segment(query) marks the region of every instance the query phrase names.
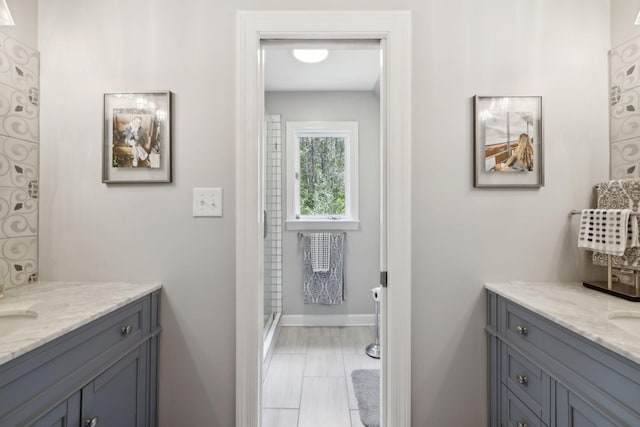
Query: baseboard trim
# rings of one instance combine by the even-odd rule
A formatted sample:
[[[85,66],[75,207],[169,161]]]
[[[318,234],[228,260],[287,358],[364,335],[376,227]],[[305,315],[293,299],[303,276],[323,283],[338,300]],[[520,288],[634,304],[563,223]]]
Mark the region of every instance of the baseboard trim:
[[[348,315],[282,315],[280,320],[281,326],[370,326],[375,325],[375,314],[350,314]]]

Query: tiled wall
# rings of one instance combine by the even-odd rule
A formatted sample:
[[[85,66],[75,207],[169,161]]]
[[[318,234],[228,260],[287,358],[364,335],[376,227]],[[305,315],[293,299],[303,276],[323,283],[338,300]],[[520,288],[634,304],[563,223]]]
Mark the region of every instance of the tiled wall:
[[[39,147],[39,53],[4,34],[0,34],[0,279],[8,287],[36,281],[38,273],[38,209]]]
[[[281,120],[279,115],[268,115],[266,122],[265,179],[265,207],[267,214],[267,235],[265,241],[265,269],[265,314],[281,312],[282,308],[282,186],[281,178],[282,170]]]
[[[610,72],[609,76],[610,82],[609,102],[610,108],[610,179],[633,178],[640,178],[640,38],[636,38],[610,51],[609,56]]]

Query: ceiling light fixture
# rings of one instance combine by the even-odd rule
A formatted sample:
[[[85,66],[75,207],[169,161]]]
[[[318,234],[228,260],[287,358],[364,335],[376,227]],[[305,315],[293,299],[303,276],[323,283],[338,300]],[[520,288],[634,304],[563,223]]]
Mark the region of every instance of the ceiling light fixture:
[[[326,59],[328,55],[328,49],[294,49],[293,54],[295,58],[302,62],[309,63],[317,63],[322,61]]]
[[[6,0],[1,0],[0,3],[0,26],[14,26],[15,24],[6,2]]]

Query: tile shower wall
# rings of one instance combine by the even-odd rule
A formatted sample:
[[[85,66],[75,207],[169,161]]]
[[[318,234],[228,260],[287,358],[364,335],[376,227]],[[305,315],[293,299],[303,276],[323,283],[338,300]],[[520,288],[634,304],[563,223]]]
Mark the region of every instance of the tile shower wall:
[[[38,276],[38,209],[39,147],[39,53],[33,49],[4,34],[0,34],[0,279],[8,287],[36,281]]]
[[[609,91],[610,121],[610,179],[633,178],[640,177],[640,36],[611,50],[609,54],[610,80]]]
[[[267,115],[266,126],[265,169],[265,205],[267,225],[267,234],[265,240],[265,316],[269,313],[277,313],[282,311],[282,185],[281,181],[282,169],[281,121],[280,115]]]

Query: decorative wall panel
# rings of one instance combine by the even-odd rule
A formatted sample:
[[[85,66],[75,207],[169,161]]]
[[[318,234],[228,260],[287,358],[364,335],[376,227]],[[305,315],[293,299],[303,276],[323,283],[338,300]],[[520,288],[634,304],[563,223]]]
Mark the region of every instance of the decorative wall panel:
[[[0,83],[20,90],[29,94],[33,89],[37,90],[39,87],[39,53],[36,51],[5,35],[0,33],[0,46],[3,46],[0,50]]]
[[[22,91],[0,83],[0,134],[25,140],[31,142],[37,143],[39,139],[39,116],[38,105],[33,103],[28,93]]]
[[[0,33],[0,280],[8,287],[38,281],[38,243],[39,139],[39,52],[10,37]]]
[[[612,143],[640,137],[640,87],[636,87],[612,96],[610,107],[610,142]]]
[[[37,237],[22,237],[16,238],[0,239],[0,280],[7,284],[12,286],[29,283],[37,281],[38,265],[38,241]]]
[[[640,177],[640,137],[628,140],[612,143],[610,147],[611,165],[611,179],[636,178]]]
[[[14,187],[28,187],[37,184],[38,176],[38,166],[39,148],[37,144],[0,135],[0,185]]]
[[[33,236],[37,236],[38,220],[38,214],[37,210],[38,206],[37,199],[32,197],[27,189],[3,187],[0,187],[0,238],[4,238]]]

